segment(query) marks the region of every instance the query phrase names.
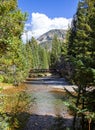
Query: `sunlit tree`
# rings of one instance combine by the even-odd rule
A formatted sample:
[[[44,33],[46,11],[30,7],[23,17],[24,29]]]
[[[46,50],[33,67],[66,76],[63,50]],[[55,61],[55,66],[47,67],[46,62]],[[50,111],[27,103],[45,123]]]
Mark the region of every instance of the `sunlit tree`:
[[[87,99],[89,99],[89,91],[90,87],[95,85],[95,63],[94,59],[95,53],[95,48],[94,35],[95,30],[94,26],[95,12],[94,14],[95,8],[95,2],[93,1],[85,0],[81,0],[78,5],[78,8],[76,13],[73,19],[72,26],[70,30],[69,29],[68,46],[68,53],[69,59],[71,62],[73,66],[73,75],[72,77],[73,83],[77,85],[79,89],[75,89],[76,94],[77,93],[75,105],[76,107],[75,119],[77,114],[79,113],[81,115],[82,119],[82,129],[84,129],[84,123],[85,111],[92,112],[94,112],[92,107],[89,108],[89,104]],[[94,103],[93,99],[92,101],[91,100],[92,104]],[[94,90],[94,87],[93,88]]]

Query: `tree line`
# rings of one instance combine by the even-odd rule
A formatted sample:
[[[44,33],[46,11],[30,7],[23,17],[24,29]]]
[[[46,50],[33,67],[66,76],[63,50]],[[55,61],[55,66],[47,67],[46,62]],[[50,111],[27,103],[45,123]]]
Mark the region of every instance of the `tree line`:
[[[56,57],[58,60],[58,56],[60,52],[60,49],[61,45],[58,49],[56,45],[58,45],[59,42],[56,36],[55,37],[53,41],[52,41],[54,45],[52,45],[53,50],[52,53],[49,51],[47,47],[44,48],[42,47],[38,44],[36,39],[32,37],[29,41],[27,40],[26,44],[24,44],[21,37],[24,31],[24,29],[25,23],[27,19],[27,15],[26,13],[22,13],[18,6],[17,0],[5,0],[0,2],[0,82],[11,83],[15,84],[13,85],[17,85],[21,82],[27,77],[30,70],[31,69],[47,69],[54,64],[55,64],[56,60]],[[52,58],[50,58],[51,56],[49,55],[52,55],[52,57]],[[53,61],[51,64],[51,60]]]

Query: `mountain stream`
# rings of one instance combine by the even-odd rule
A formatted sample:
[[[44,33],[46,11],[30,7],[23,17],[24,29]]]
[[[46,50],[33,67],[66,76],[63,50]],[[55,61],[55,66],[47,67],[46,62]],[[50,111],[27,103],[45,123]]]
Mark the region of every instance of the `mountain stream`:
[[[57,76],[50,76],[41,78],[36,78],[28,79],[26,82],[27,90],[26,90],[27,92],[34,101],[31,105],[29,109],[29,111],[31,114],[30,118],[29,119],[26,128],[23,130],[61,130],[69,129],[71,130],[73,118],[69,113],[67,108],[64,104],[64,101],[68,100],[68,99],[65,92],[64,91],[64,87],[68,86],[67,87],[67,88],[69,87],[68,82],[63,78],[61,78]]]

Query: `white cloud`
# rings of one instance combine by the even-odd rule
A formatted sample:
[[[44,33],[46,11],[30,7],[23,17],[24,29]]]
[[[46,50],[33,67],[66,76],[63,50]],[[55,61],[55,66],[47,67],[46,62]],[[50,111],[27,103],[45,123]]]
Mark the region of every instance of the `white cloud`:
[[[32,16],[31,23],[27,24],[26,23],[25,30],[28,30],[26,34],[25,32],[22,37],[25,42],[26,37],[26,35],[28,39],[31,39],[32,36],[36,38],[40,37],[39,36],[52,29],[65,29],[65,30],[69,28],[67,27],[71,24],[72,18],[68,19],[63,17],[55,18],[52,19],[45,15],[46,14],[36,13],[32,13]]]

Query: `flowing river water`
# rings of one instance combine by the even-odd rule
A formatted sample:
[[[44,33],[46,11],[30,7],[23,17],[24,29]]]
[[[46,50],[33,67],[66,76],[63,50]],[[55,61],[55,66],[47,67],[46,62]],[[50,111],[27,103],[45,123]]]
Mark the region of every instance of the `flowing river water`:
[[[64,87],[67,87],[67,90],[70,86],[67,81],[63,78],[61,78],[57,76],[47,76],[49,77],[37,78],[28,79],[28,81],[26,81],[27,90],[26,90],[29,95],[30,95],[31,99],[34,99],[34,101],[30,106],[29,111],[31,114],[31,115],[26,126],[24,130],[68,130],[66,129],[71,130],[73,118],[71,115],[69,115],[67,107],[64,105],[64,101],[67,101],[68,99],[65,93],[64,92]]]

